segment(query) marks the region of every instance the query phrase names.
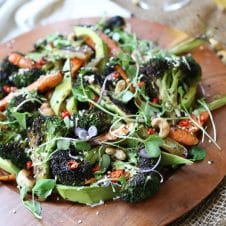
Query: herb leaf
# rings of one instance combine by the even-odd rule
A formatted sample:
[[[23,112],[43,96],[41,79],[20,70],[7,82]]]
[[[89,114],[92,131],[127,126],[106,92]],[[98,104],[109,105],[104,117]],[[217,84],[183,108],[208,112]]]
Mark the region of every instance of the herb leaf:
[[[111,162],[110,156],[106,154],[103,154],[101,160],[100,164],[101,168],[101,171],[105,172],[109,166]]]
[[[196,145],[197,146],[193,146],[191,150],[192,159],[190,160],[195,161],[199,161],[203,160],[206,156],[206,152],[205,149],[202,148]]]
[[[34,200],[31,201],[29,200],[25,201],[23,201],[24,206],[37,218],[40,219],[42,219],[41,212],[41,208],[40,203]]]
[[[71,144],[70,140],[61,139],[63,140],[58,140],[57,143],[57,149],[60,150],[68,150],[70,146],[70,142]]]
[[[26,129],[26,117],[27,113],[25,112],[26,113],[15,112],[17,111],[12,111],[11,113],[14,118],[16,119],[20,126],[24,129]]]
[[[160,136],[154,135],[152,135],[148,137],[145,141],[145,149],[148,154],[151,158],[156,158],[160,156],[161,152],[160,146],[161,146],[163,142],[162,138],[158,137]]]
[[[128,103],[134,96],[134,95],[131,91],[127,90],[129,91],[124,92],[120,95],[118,99],[122,99],[120,100],[124,103]]]
[[[44,200],[49,196],[50,196],[56,184],[56,181],[53,179],[38,179],[36,183],[32,190],[32,193],[36,195],[43,200]]]

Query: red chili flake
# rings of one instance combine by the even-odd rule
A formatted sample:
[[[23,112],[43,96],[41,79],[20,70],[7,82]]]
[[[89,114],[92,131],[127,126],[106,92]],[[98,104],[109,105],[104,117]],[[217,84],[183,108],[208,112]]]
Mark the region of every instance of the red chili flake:
[[[70,117],[70,112],[66,110],[64,110],[61,114],[61,118],[63,119],[67,117]]]
[[[3,87],[3,91],[6,93],[10,93],[11,91],[11,87],[8,85],[4,85]]]
[[[205,118],[204,115],[201,114],[200,117],[200,122],[203,123],[205,122]]]
[[[35,62],[35,66],[37,67],[41,67],[47,63],[44,59],[40,58],[42,59],[40,59]]]
[[[78,162],[74,160],[71,160],[67,162],[67,165],[70,170],[74,170],[78,168],[79,163]]]
[[[141,81],[137,83],[138,87],[143,87],[145,84],[145,82],[143,81]]]
[[[113,79],[116,79],[120,77],[120,74],[118,72],[114,72],[113,77]]]
[[[100,170],[100,166],[99,165],[95,165],[97,166],[93,167],[92,172],[94,173]]]
[[[32,162],[33,161],[27,161],[26,164],[26,169],[29,170],[33,167]]]
[[[157,104],[159,103],[159,98],[155,97],[156,98],[152,98],[152,103]]]
[[[122,169],[118,169],[120,170],[116,170],[109,173],[109,177],[112,178],[118,178],[123,175],[124,175],[125,171]]]
[[[179,126],[184,127],[188,126],[189,124],[189,120],[188,119],[184,119],[184,120],[179,121]]]
[[[150,135],[154,134],[155,130],[153,128],[149,128],[148,131],[149,136]]]
[[[120,169],[118,170],[117,170],[110,172],[108,176],[111,178],[112,178],[112,180],[110,181],[115,182],[116,182],[113,178],[121,178],[119,177],[124,176],[127,180],[130,176],[130,173],[125,171],[126,170]]]

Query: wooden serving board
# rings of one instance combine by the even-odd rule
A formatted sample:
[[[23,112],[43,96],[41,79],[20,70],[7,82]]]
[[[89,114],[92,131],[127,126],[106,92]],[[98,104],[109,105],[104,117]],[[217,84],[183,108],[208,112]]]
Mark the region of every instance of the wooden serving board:
[[[50,201],[42,203],[43,211],[43,219],[40,221],[35,219],[23,206],[20,200],[17,189],[12,185],[6,185],[0,184],[0,198],[1,202],[0,213],[0,226],[37,226],[41,225],[56,226],[70,226],[79,224],[89,226],[111,226],[115,225],[126,226],[147,226],[164,225],[174,220],[195,206],[209,194],[210,194],[223,178],[226,173],[226,107],[214,112],[214,116],[218,135],[218,144],[222,147],[222,151],[217,150],[214,145],[208,142],[208,138],[202,145],[207,151],[207,156],[205,160],[200,163],[196,163],[191,166],[184,166],[173,175],[162,185],[160,190],[153,198],[137,204],[129,204],[119,200],[106,202],[104,205],[91,208],[87,206],[68,202],[56,201]],[[193,55],[201,65],[203,70],[203,78],[201,84],[203,93],[207,96],[211,96],[217,94],[226,94],[226,68],[211,50],[205,47],[196,49],[192,53]],[[99,19],[82,19],[55,23],[56,24],[40,27],[30,32],[24,34],[7,43],[0,45],[0,58],[15,50],[25,52],[32,49],[32,45],[37,39],[54,32],[68,33],[72,31],[72,27],[76,24],[85,24],[95,23]],[[138,19],[127,20],[131,25],[134,32],[141,38],[157,41],[163,47],[169,47],[186,37],[186,34],[160,24]],[[213,161],[213,164],[208,164],[209,160]],[[211,134],[211,129],[208,130]]]

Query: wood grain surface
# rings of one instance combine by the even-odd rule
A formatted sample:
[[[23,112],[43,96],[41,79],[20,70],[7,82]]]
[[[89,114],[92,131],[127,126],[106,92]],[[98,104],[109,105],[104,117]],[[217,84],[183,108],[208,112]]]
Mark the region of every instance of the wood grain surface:
[[[118,200],[106,202],[104,205],[91,208],[87,206],[63,201],[50,201],[42,203],[43,213],[43,219],[39,221],[35,219],[23,206],[19,198],[18,192],[15,186],[0,184],[0,198],[1,202],[0,213],[0,225],[3,226],[61,226],[81,225],[94,226],[116,226],[133,226],[137,225],[142,226],[151,225],[149,226],[165,225],[191,209],[212,192],[226,174],[226,131],[225,127],[226,123],[226,109],[225,107],[214,112],[214,116],[218,134],[218,144],[222,147],[222,151],[218,151],[207,139],[202,145],[207,151],[207,156],[205,160],[200,163],[196,163],[191,166],[184,166],[168,179],[161,187],[160,191],[152,198],[141,203],[135,204],[129,204]],[[215,54],[205,47],[196,49],[192,53],[193,55],[201,65],[203,70],[203,78],[201,84],[201,89],[206,96],[210,97],[216,94],[226,94],[226,68],[215,55]],[[87,24],[96,22],[98,19],[85,19],[71,21],[61,22],[43,27],[39,27],[31,32],[24,34],[13,40],[7,43],[0,45],[0,58],[15,50],[25,52],[32,49],[32,44],[38,39],[49,33],[55,32],[68,33],[72,31],[72,27],[76,24]],[[156,41],[163,47],[167,47],[172,45],[180,40],[185,38],[186,34],[159,24],[143,20],[132,19],[128,21],[131,25],[133,31],[137,33],[138,37]],[[213,164],[208,164],[209,160],[213,161]],[[211,129],[208,130],[211,134]]]

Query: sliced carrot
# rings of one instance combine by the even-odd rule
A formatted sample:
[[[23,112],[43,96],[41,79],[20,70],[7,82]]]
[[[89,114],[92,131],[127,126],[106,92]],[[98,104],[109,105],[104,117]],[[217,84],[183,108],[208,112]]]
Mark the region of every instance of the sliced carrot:
[[[91,38],[86,38],[85,41],[85,43],[93,49],[95,49],[95,44]]]
[[[8,175],[0,176],[0,181],[3,182],[12,182],[16,181],[16,175],[12,174],[10,175]]]
[[[19,67],[20,68],[26,68],[30,69],[34,67],[34,63],[31,59],[27,58],[24,56],[18,53],[11,53],[8,58],[9,62]]]
[[[63,77],[62,73],[61,72],[57,72],[57,73],[44,76],[42,76],[37,80],[26,88],[27,91],[33,91],[38,90],[36,91],[44,92],[55,87],[62,81]]]
[[[57,73],[44,76],[42,76],[37,80],[33,83],[27,87],[25,89],[30,92],[33,91],[38,90],[36,91],[44,92],[55,87],[56,86],[62,81],[63,77],[62,73],[61,72],[57,72]],[[0,111],[4,111],[11,99],[15,96],[21,91],[19,90],[14,91],[16,92],[12,92],[7,95],[7,96],[0,100]]]
[[[169,137],[176,141],[185,145],[192,146],[192,145],[196,145],[199,141],[197,137],[193,134],[185,130],[179,128],[173,127],[169,129],[171,130],[170,131],[168,137]]]
[[[189,132],[194,133],[198,132],[200,129],[200,127],[199,127],[190,120],[180,120],[177,124],[185,130]],[[197,117],[194,115],[191,116],[192,118],[198,125],[203,126],[207,121],[209,117],[209,113],[206,111],[200,113],[199,117]]]
[[[8,104],[13,97],[17,95],[17,92],[12,92],[7,95],[7,96],[0,100],[0,111],[4,111],[5,109],[8,105]]]
[[[123,79],[124,80],[126,81],[127,85],[130,85],[130,91],[134,93],[135,92],[135,88],[131,85],[130,79],[128,77],[126,73],[122,68],[121,66],[117,65],[115,65],[115,69],[117,73],[118,72]]]
[[[84,60],[77,58],[73,58],[71,60],[70,58],[71,68],[72,77],[75,78],[77,74],[77,73],[79,70],[83,65],[85,63]]]
[[[110,38],[104,33],[100,31],[98,31],[98,33],[103,42],[105,43],[110,50],[112,56],[117,56],[121,51],[120,47],[118,47],[118,45]]]

